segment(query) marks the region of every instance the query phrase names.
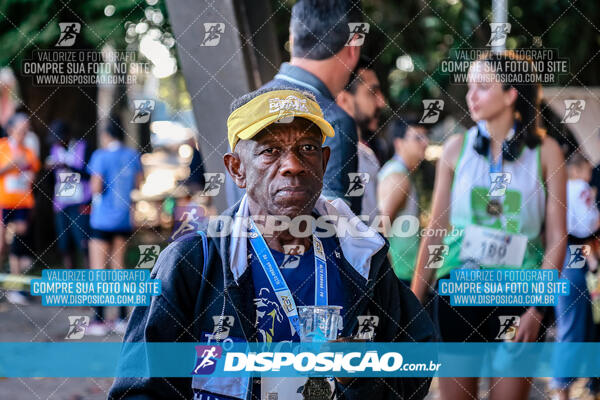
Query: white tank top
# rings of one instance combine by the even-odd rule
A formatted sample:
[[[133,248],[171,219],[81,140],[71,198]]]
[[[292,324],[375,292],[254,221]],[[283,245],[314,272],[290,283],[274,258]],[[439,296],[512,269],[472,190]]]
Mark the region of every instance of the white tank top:
[[[477,134],[477,126],[466,131],[462,150],[455,169],[450,200],[450,224],[453,228],[462,229],[471,224],[498,229],[510,233],[518,233],[527,236],[529,242],[523,265],[531,268],[540,263],[543,256],[540,237],[545,215],[546,195],[542,174],[540,146],[532,149],[525,146],[516,161],[503,161],[502,172],[512,174],[504,196],[502,207],[503,213],[499,216],[489,215],[487,211],[488,195],[490,188],[490,165],[488,157],[479,154],[473,147]],[[445,259],[444,266],[438,270],[438,277],[447,274],[450,270],[460,266],[459,255],[462,237],[448,235],[443,241],[450,246],[449,256]]]

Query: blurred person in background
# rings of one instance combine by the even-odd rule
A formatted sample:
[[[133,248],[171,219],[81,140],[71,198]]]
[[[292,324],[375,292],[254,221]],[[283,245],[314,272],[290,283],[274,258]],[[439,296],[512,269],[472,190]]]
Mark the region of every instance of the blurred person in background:
[[[336,103],[353,118],[356,124],[359,142],[357,150],[358,158],[358,172],[368,174],[368,179],[362,199],[361,215],[369,215],[371,221],[377,213],[377,174],[381,166],[377,157],[365,140],[378,130],[381,110],[386,106],[386,101],[381,89],[380,83],[374,70],[369,67],[369,62],[362,57],[352,74],[349,83],[336,98]]]
[[[208,196],[205,190],[206,186],[205,173],[206,173],[204,161],[195,138],[188,139],[187,144],[192,148],[192,157],[190,161],[189,168],[190,172],[188,177],[183,182],[187,190],[188,195],[186,197],[184,202],[178,205],[189,206],[198,206],[200,205],[205,207],[205,211],[210,208],[216,212],[211,196]]]
[[[480,268],[544,269],[561,271],[566,245],[566,174],[563,155],[558,143],[539,128],[540,87],[536,76],[531,61],[507,50],[501,53],[486,53],[471,64],[467,77],[468,87],[466,98],[471,118],[478,123],[465,133],[452,136],[445,143],[437,168],[430,221],[427,231],[432,233],[422,238],[411,288],[421,302],[425,302],[435,280],[448,279],[452,270]],[[495,342],[509,340],[516,342],[536,342],[545,340],[546,324],[542,324],[547,307],[516,305],[498,307],[486,303],[460,306],[451,305],[449,296],[436,295],[435,302],[438,329],[443,342]],[[520,377],[491,377],[489,396],[493,399],[527,399],[533,379]],[[441,400],[478,399],[479,377],[449,377],[439,379]],[[519,316],[519,322],[512,337],[502,337],[501,316]],[[483,246],[506,246],[502,256],[488,252],[475,254],[474,250]],[[447,246],[444,256],[440,258],[441,245]]]
[[[93,195],[90,222],[91,231],[89,245],[89,253],[90,265],[91,269],[102,269],[109,267],[116,269],[124,268],[124,261],[127,242],[132,233],[131,193],[134,188],[139,187],[143,177],[143,172],[139,154],[136,150],[126,147],[123,143],[125,132],[117,116],[111,116],[107,127],[101,135],[101,142],[102,148],[97,150],[93,153],[88,167],[91,189]],[[86,332],[92,335],[101,336],[107,333],[111,326],[105,320],[104,307],[95,307],[95,316]],[[122,333],[126,329],[127,307],[123,306],[119,308],[119,316],[113,327],[115,332]]]
[[[204,175],[205,171],[203,158],[198,148],[197,141],[193,138],[191,138],[185,143],[190,146],[192,150],[192,157],[189,165],[190,173],[188,177],[184,183],[188,189],[191,195],[193,195],[204,190],[205,183],[205,179]]]
[[[24,138],[29,129],[29,117],[23,113],[16,113],[7,121],[6,126],[8,137],[0,139],[0,207],[2,211],[2,223],[0,227],[0,255],[2,255],[6,246],[6,234],[10,225],[13,237],[9,253],[9,264],[11,274],[21,274],[27,272],[32,266],[31,249],[31,244],[27,241],[26,237],[35,201],[32,191],[32,185],[35,173],[40,169],[40,162],[34,153],[24,145]],[[13,291],[7,293],[7,299],[11,302],[18,304],[28,304],[24,293]]]
[[[392,225],[397,218],[404,216],[414,217],[418,224],[420,214],[418,194],[415,186],[413,174],[425,157],[425,152],[429,143],[427,129],[416,120],[410,119],[406,120],[396,119],[391,124],[391,131],[393,138],[394,156],[384,164],[378,175],[378,203],[381,214],[390,218]],[[409,237],[393,235],[393,232],[386,232],[390,245],[389,255],[393,269],[398,278],[410,287],[416,261],[419,245],[419,229],[415,234]]]
[[[28,110],[21,106],[15,101],[17,88],[17,81],[11,68],[7,67],[0,69],[0,137],[7,137],[6,125],[11,117],[16,113],[20,113],[29,114]],[[25,135],[24,141],[24,145],[32,150],[39,160],[40,155],[40,144],[38,136],[29,128]]]
[[[290,37],[291,57],[290,61],[282,64],[279,71],[272,81],[266,84],[266,88],[294,88],[301,91],[309,91],[315,96],[325,118],[334,128],[335,136],[326,138],[325,146],[331,147],[331,154],[324,179],[323,195],[330,200],[337,198],[345,200],[356,214],[361,214],[361,196],[345,196],[350,187],[349,173],[355,173],[359,170],[357,152],[358,136],[355,122],[346,112],[335,103],[335,99],[348,83],[351,74],[359,60],[361,48],[360,42],[365,37],[358,34],[351,35],[349,23],[363,21],[364,17],[361,11],[360,1],[356,2],[348,0],[299,0],[292,8],[290,24]]]
[[[16,105],[14,99],[16,87],[16,79],[11,68],[5,67],[0,69],[0,137],[7,137],[6,129],[6,125],[9,119],[16,111]]]
[[[25,135],[23,142],[24,146],[30,149],[39,160],[40,158],[40,142],[38,136],[31,128],[31,124],[29,124],[29,128]],[[21,107],[17,108],[17,113],[29,114],[25,108]],[[35,117],[35,112],[34,115]]]
[[[53,206],[55,213],[55,228],[57,235],[57,245],[63,261],[64,268],[73,268],[77,254],[81,253],[84,267],[89,265],[88,257],[89,220],[91,193],[89,175],[86,169],[91,153],[85,140],[72,138],[69,126],[61,120],[55,120],[50,125],[48,136],[53,142],[50,149],[50,153],[46,161],[46,167],[54,171],[55,179],[55,187],[53,199]]]
[[[573,265],[573,261],[577,259],[577,253],[585,257],[585,247],[580,247],[587,243],[598,229],[600,222],[600,213],[595,204],[595,190],[590,187],[589,183],[593,167],[580,150],[575,150],[566,160],[568,178],[567,185],[567,217],[568,245],[561,277],[568,280],[570,285],[569,295],[559,296],[555,309],[556,321],[556,342],[588,342],[594,340],[594,327],[592,315],[591,300],[586,281],[586,275],[589,269],[587,260],[583,266]],[[556,389],[559,400],[568,400],[571,385],[577,378],[561,377],[554,377],[551,385]],[[577,354],[564,351],[555,355],[555,362],[562,364],[572,365],[577,362]]]
[[[592,257],[588,257],[588,262],[590,262],[590,269],[592,269],[597,276],[600,272],[598,270],[598,264],[600,261],[600,236],[600,232],[596,232],[594,235],[594,240],[590,242],[592,249]],[[595,199],[596,206],[600,211],[600,163],[593,168],[590,180],[590,186],[592,187]],[[596,377],[591,377],[586,385],[590,392],[594,396],[600,396],[600,378]],[[595,321],[593,339],[594,342],[600,342],[600,324]],[[600,128],[595,131],[596,140],[600,142]],[[595,291],[594,295],[600,291],[600,288],[597,287]]]
[[[592,188],[594,188],[596,206],[600,209],[600,162],[593,167],[591,177],[589,181]],[[596,129],[595,134],[596,143],[600,142],[600,129]]]

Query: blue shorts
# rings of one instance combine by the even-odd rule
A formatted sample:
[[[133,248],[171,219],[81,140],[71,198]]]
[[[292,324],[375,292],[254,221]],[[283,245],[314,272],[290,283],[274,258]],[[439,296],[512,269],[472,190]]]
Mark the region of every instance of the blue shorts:
[[[11,222],[20,221],[27,221],[31,212],[31,208],[22,208],[18,209],[2,209],[2,221],[4,225],[6,225]]]

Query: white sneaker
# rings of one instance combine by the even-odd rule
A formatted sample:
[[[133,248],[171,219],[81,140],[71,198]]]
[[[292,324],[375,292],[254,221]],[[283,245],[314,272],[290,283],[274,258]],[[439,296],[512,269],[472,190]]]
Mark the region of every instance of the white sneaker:
[[[103,336],[107,335],[109,330],[107,326],[102,322],[95,321],[90,323],[85,332],[85,334],[92,336]]]
[[[114,324],[113,329],[114,332],[120,335],[124,335],[126,331],[127,327],[127,321],[122,319],[117,319]]]
[[[9,302],[13,304],[22,305],[27,305],[30,303],[24,295],[17,291],[9,291],[6,293],[6,297]]]

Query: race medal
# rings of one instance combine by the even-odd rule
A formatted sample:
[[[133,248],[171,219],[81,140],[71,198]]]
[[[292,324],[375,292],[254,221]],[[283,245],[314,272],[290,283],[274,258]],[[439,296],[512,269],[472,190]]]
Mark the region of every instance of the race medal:
[[[309,377],[303,387],[302,393],[303,399],[308,400],[326,400],[330,399],[332,394],[332,390],[327,378],[321,377]]]
[[[497,199],[492,199],[488,201],[488,202],[486,210],[489,215],[493,216],[497,216],[501,215],[503,210],[503,206],[501,202]]]

